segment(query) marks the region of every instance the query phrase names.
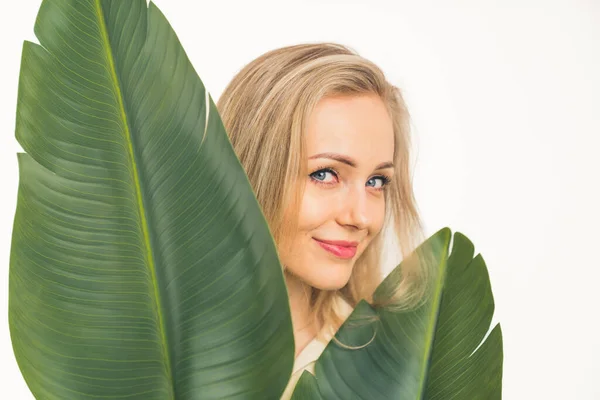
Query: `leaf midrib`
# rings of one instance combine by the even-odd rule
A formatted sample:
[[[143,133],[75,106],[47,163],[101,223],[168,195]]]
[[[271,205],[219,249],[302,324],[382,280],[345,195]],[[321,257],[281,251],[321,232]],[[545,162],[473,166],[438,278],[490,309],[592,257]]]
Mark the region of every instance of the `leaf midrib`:
[[[441,260],[441,268],[438,269],[438,275],[435,283],[434,296],[429,322],[430,321],[426,334],[426,338],[424,342],[426,345],[426,351],[423,352],[423,359],[421,360],[422,370],[421,368],[419,391],[417,399],[422,399],[427,382],[430,365],[430,359],[433,348],[433,341],[435,332],[439,318],[438,314],[440,309],[446,275],[449,248],[451,236],[444,239],[444,248]]]
[[[95,0],[96,10],[101,36],[102,43],[109,65],[109,70],[112,83],[116,92],[116,96],[125,133],[125,138],[127,145],[129,159],[132,167],[132,176],[137,200],[139,216],[142,229],[144,246],[146,250],[145,258],[151,277],[155,303],[156,303],[154,308],[160,331],[161,339],[161,349],[167,378],[170,384],[170,390],[169,397],[174,400],[174,389],[168,345],[164,320],[160,304],[160,296],[156,274],[156,270],[150,242],[149,230],[140,184],[139,175],[135,159],[132,140],[120,86],[116,71],[112,50],[109,39],[103,11],[100,0]]]

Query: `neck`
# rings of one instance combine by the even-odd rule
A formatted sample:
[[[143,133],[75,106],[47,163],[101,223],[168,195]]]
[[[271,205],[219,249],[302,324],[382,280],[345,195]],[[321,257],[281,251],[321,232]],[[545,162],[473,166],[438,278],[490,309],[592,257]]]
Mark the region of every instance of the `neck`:
[[[311,290],[309,286],[296,277],[286,272],[285,276],[290,302],[290,308],[294,333],[295,349],[295,358],[316,335],[316,329],[310,317],[310,302],[309,302]]]

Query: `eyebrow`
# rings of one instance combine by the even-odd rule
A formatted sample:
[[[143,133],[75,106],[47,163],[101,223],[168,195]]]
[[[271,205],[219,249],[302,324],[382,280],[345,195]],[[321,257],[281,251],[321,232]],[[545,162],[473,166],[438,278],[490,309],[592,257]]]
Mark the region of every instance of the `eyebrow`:
[[[335,160],[343,163],[355,168],[357,163],[352,159],[346,156],[340,154],[334,153],[319,153],[308,158],[310,159],[323,158]],[[393,162],[383,162],[378,165],[375,169],[376,170],[388,168],[393,168]]]

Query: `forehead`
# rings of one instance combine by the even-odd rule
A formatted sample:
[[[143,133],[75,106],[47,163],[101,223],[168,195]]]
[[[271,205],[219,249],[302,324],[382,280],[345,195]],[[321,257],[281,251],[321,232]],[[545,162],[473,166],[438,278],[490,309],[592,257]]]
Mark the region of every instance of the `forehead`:
[[[392,161],[394,149],[394,140],[393,123],[385,105],[378,95],[372,94],[326,97],[321,99],[309,117],[305,137],[308,156],[324,152],[334,152],[349,156],[365,163],[379,163],[383,161]]]

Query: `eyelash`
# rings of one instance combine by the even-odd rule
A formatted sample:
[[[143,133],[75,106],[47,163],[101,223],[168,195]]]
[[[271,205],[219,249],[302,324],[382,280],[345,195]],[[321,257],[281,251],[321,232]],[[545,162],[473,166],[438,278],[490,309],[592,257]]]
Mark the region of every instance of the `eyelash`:
[[[320,172],[329,172],[333,174],[337,179],[339,174],[334,169],[327,167],[321,167],[314,171],[309,176],[313,182],[319,185],[328,186],[334,183],[326,183],[319,180],[313,178],[313,175]],[[379,188],[374,188],[374,190],[380,191],[384,190],[391,181],[391,177],[384,175],[377,175],[370,178],[372,179],[378,178],[382,180],[382,186]]]

